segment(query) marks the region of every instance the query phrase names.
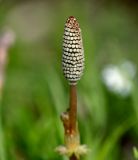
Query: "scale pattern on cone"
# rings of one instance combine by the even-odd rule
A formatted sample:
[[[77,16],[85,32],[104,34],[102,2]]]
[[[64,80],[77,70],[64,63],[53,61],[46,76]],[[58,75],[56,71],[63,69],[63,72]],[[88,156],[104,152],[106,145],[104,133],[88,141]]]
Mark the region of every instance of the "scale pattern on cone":
[[[77,21],[73,16],[70,16],[67,20],[65,24],[63,40],[63,49],[62,62],[62,66],[65,77],[66,77],[70,84],[76,84],[77,82],[81,77],[83,73],[84,65],[84,54],[82,41],[81,30]]]

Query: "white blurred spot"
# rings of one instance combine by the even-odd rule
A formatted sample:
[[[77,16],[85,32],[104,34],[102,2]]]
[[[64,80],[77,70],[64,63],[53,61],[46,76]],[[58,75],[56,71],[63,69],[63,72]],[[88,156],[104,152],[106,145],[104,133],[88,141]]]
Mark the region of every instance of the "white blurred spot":
[[[130,61],[126,61],[119,66],[112,65],[108,65],[103,69],[102,74],[103,81],[109,90],[115,93],[117,93],[123,96],[126,96],[130,94],[132,89],[133,83],[132,79],[135,77],[136,73],[136,68],[133,63],[129,62]]]

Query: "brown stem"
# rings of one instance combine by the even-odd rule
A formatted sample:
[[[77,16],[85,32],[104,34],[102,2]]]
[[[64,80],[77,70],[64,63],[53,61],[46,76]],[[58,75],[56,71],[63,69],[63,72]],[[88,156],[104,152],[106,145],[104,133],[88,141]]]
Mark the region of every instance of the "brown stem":
[[[76,129],[77,129],[76,125],[77,117],[77,94],[76,85],[70,85],[70,104],[69,108],[70,106],[69,111],[70,126],[70,133],[72,134],[76,133]]]
[[[70,158],[70,160],[78,160],[76,156],[73,154]]]

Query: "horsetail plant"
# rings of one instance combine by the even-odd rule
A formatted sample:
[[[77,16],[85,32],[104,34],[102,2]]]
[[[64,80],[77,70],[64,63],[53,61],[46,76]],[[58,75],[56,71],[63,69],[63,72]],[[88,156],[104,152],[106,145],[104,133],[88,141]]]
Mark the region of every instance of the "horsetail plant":
[[[83,45],[82,41],[81,30],[77,21],[75,17],[71,16],[67,19],[65,25],[63,39],[63,48],[62,63],[62,67],[64,75],[68,81],[69,82],[70,90],[70,98],[69,109],[61,114],[61,119],[63,123],[65,134],[64,132],[65,144],[66,145],[57,147],[56,150],[57,151],[62,155],[66,155],[68,156],[70,160],[77,160],[81,157],[80,156],[87,153],[87,146],[85,145],[80,145],[80,138],[77,121],[77,83],[80,79],[83,73],[84,65],[84,54]]]

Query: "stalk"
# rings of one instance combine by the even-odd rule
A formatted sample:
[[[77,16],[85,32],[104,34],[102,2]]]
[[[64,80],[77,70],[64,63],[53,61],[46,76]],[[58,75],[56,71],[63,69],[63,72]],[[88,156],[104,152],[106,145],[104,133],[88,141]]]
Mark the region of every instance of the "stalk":
[[[78,160],[76,156],[74,155],[73,154],[70,158],[70,160]]]
[[[77,92],[76,85],[70,85],[70,105],[69,112],[70,126],[70,133],[72,134],[76,133],[76,129],[77,115]]]

